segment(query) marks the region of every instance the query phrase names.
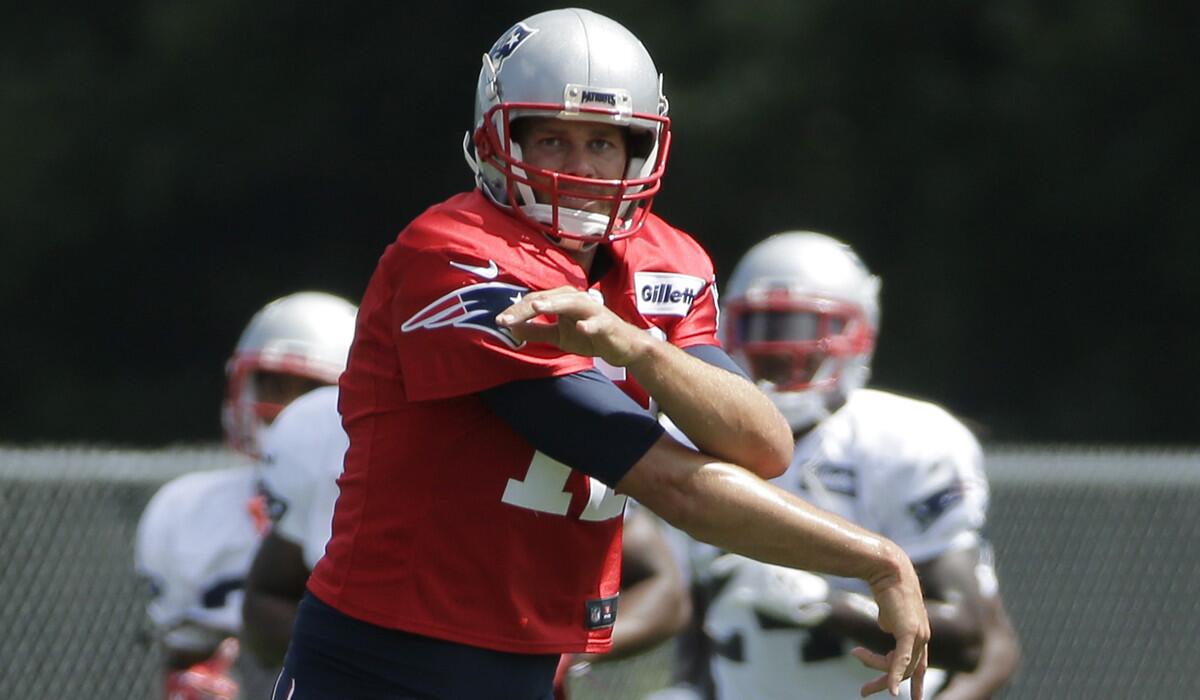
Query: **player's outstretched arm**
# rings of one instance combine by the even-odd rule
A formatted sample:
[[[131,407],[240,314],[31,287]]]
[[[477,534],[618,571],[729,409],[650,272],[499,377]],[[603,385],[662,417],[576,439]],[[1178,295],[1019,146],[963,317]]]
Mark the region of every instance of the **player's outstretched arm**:
[[[552,344],[572,354],[601,358],[614,366],[625,367],[649,393],[674,423],[704,452],[741,465],[763,478],[772,478],[786,471],[794,448],[790,428],[769,399],[745,378],[707,363],[626,322],[585,293],[571,287],[531,293],[496,317],[499,324],[509,328],[518,340]],[[541,315],[553,316],[555,323],[539,323],[534,320]]]
[[[863,687],[864,695],[886,689],[896,695],[903,679],[912,676],[913,699],[920,699],[930,630],[919,582],[912,565],[901,549],[891,541],[804,502],[735,465],[722,463],[680,445],[668,436],[662,436],[617,485],[617,490],[633,497],[694,538],[755,559],[785,566],[862,579],[868,584],[879,607],[878,625],[895,638],[895,647],[885,655],[861,649],[854,654],[867,665],[882,672],[881,676]]]
[[[243,610],[243,623],[242,640],[258,660],[266,666],[277,666],[281,664],[287,649],[292,627],[309,573],[300,546],[271,532],[261,542],[247,578]]]
[[[983,636],[978,662],[972,671],[953,674],[950,681],[939,693],[938,700],[986,700],[1010,682],[1016,672],[1020,662],[1021,654],[1019,639],[998,592],[986,600]]]

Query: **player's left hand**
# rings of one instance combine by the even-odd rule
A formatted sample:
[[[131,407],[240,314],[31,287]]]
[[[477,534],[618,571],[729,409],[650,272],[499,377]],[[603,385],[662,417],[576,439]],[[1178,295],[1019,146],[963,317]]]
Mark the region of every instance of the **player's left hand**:
[[[863,647],[856,647],[850,651],[863,665],[876,670],[881,671],[885,674],[863,686],[860,690],[862,698],[887,689],[890,693],[889,669],[893,666],[896,649],[884,656]],[[921,700],[923,696],[923,683],[927,665],[927,657],[924,649],[920,654],[916,669],[910,677],[910,697],[914,700]]]
[[[885,656],[861,647],[852,650],[852,654],[867,667],[884,672],[881,676],[863,686],[860,691],[863,697],[887,689],[891,695],[897,696],[903,679],[911,678],[911,695],[914,700],[921,700],[927,664],[927,646],[930,636],[930,627],[919,580],[908,557],[893,543],[889,543],[891,565],[883,569],[881,574],[867,580],[879,609],[878,625],[896,639],[896,647]]]
[[[643,356],[651,343],[656,342],[649,334],[624,321],[612,311],[585,292],[571,287],[561,287],[555,289],[530,293],[498,315],[496,320],[499,325],[508,328],[518,341],[552,344],[569,353],[591,357],[599,357],[616,367],[627,366]],[[539,316],[546,316],[550,322],[536,321]]]

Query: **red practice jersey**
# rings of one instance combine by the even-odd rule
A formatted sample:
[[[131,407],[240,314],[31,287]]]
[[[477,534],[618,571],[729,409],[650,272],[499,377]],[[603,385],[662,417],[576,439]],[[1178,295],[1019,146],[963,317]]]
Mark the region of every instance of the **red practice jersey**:
[[[588,288],[585,272],[567,253],[487,200],[478,190],[456,196],[417,217],[385,251],[363,297],[348,365],[340,383],[340,410],[350,439],[330,541],[308,584],[311,592],[343,613],[377,625],[484,648],[523,653],[604,652],[611,646],[611,599],[617,595],[620,575],[622,513],[626,500],[599,481],[543,455],[488,408],[476,392],[516,380],[559,376],[593,368],[593,360],[540,344],[517,345],[493,318],[527,292],[565,286]],[[593,288],[617,315],[681,347],[716,343],[716,304],[712,266],[706,252],[689,237],[652,215],[639,235],[611,244],[614,263]],[[647,395],[616,367],[600,368],[633,398],[648,408]]]

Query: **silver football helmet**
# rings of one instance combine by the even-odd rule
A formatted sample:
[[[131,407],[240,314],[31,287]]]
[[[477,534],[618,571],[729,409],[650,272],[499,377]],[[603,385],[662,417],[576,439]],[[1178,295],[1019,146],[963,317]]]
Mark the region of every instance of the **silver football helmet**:
[[[502,35],[484,57],[476,91],[474,132],[464,140],[464,153],[476,176],[477,184],[492,200],[567,248],[580,248],[633,235],[643,226],[660,185],[670,146],[668,103],[662,91],[662,79],[643,44],[621,24],[588,10],[571,8],[540,13],[517,23]],[[627,129],[629,156],[624,179],[613,180],[584,177],[537,168],[522,160],[521,146],[513,139],[512,126],[517,119],[533,116],[608,123]],[[559,204],[569,198],[608,202],[607,213],[590,212]]]
[[[226,440],[233,449],[252,456],[258,456],[261,433],[285,406],[266,400],[259,395],[257,383],[259,373],[273,373],[293,376],[323,384],[336,384],[345,367],[355,328],[356,307],[345,299],[324,292],[304,291],[273,300],[254,315],[244,330],[226,366],[226,394],[222,410],[222,420]]]
[[[797,431],[819,422],[868,379],[879,321],[879,278],[870,273],[851,247],[826,235],[812,232],[785,232],[770,237],[751,248],[734,268],[723,297],[722,337],[731,356],[745,368]]]

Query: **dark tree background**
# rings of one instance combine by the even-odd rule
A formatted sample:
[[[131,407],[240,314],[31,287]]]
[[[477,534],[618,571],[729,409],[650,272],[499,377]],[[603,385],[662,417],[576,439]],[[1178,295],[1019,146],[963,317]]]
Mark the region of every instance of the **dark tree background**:
[[[850,241],[884,281],[884,314],[875,375],[877,385],[940,401],[975,422],[990,440],[1195,443],[1200,242],[1200,88],[1200,7],[1196,3],[1114,0],[881,3],[860,0],[656,2],[610,0],[590,6],[623,22],[644,40],[665,74],[677,141],[657,211],[701,240],[726,274],[746,248],[769,233],[800,227],[828,232]],[[0,442],[82,441],[141,446],[216,439],[225,360],[252,311],[279,295],[311,287],[358,298],[380,252],[413,215],[472,183],[460,153],[481,55],[514,20],[550,6],[543,3],[267,3],[129,1],[30,4],[0,23]]]

